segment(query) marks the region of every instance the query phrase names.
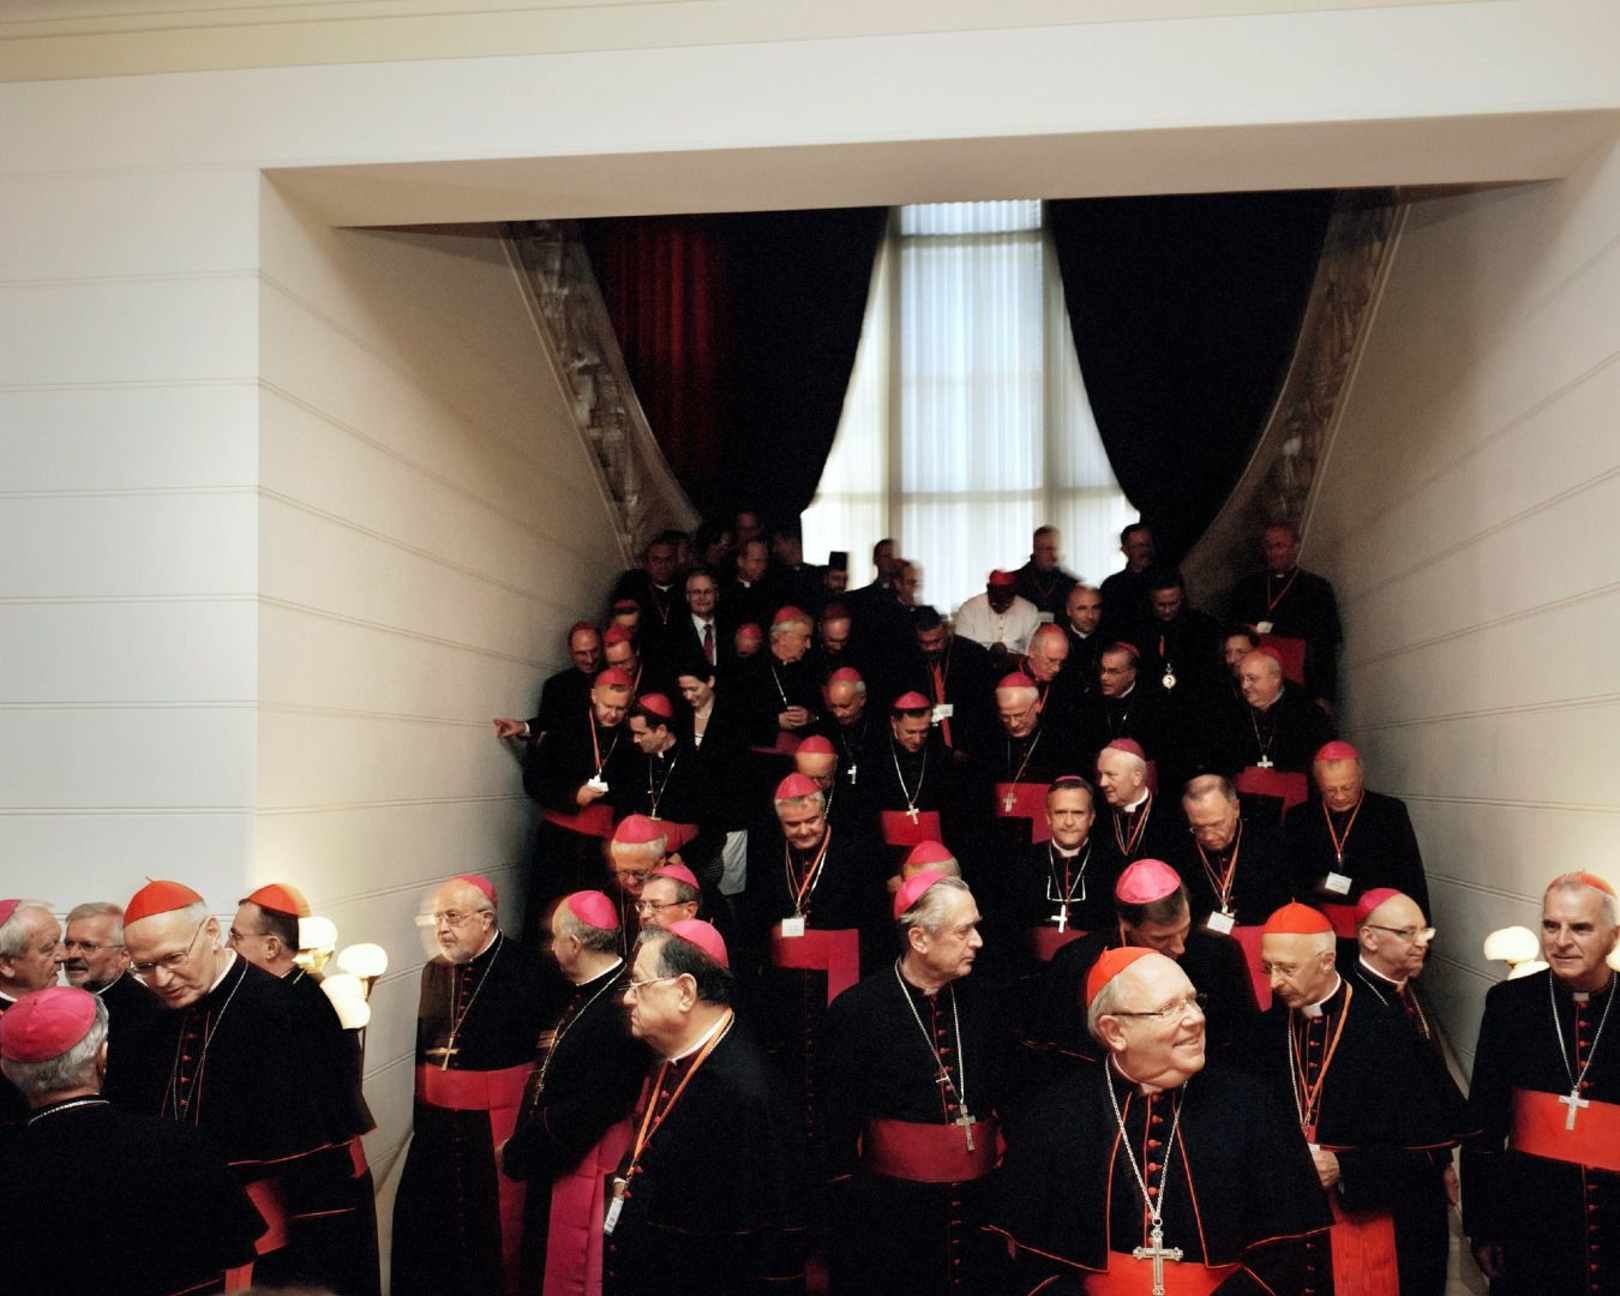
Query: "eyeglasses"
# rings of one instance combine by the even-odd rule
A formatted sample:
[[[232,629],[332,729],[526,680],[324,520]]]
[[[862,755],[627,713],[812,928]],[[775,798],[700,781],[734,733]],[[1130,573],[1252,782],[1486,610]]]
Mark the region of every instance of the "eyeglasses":
[[[495,912],[487,907],[471,911],[445,910],[421,914],[416,918],[416,924],[421,927],[437,926],[441,922],[457,927],[481,914]]]
[[[88,954],[92,954],[103,949],[110,949],[123,948],[123,945],[115,945],[111,943],[69,939],[62,942],[63,949],[70,953],[76,949]]]
[[[197,927],[185,950],[167,955],[155,960],[132,962],[130,966],[132,971],[144,978],[160,969],[171,973],[176,972],[188,961],[194,951],[198,937],[209,921],[205,918]]]
[[[679,974],[672,975],[627,982],[624,988],[625,994],[634,994],[638,995],[643,987],[663,982],[679,979]]]
[[[1193,994],[1157,1010],[1133,1012],[1118,1011],[1106,1014],[1110,1016],[1155,1019],[1161,1021],[1170,1021],[1184,1016],[1190,1011],[1196,1009],[1200,1015],[1205,1013],[1209,996],[1201,991]]]
[[[673,907],[686,902],[678,901],[655,901],[644,899],[638,899],[634,907],[638,913],[656,912],[668,907]]]
[[[1396,928],[1369,923],[1364,926],[1396,935],[1404,941],[1411,943],[1429,943],[1436,937],[1436,928],[1431,926],[1422,928],[1410,927]]]

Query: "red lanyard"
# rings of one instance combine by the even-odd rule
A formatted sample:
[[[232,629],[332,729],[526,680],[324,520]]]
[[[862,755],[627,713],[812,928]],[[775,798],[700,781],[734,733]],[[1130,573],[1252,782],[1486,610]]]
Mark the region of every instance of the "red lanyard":
[[[735,1015],[728,1010],[727,1018],[700,1050],[660,1113],[657,1100],[672,1063],[666,1059],[659,1068],[633,1148],[630,1160],[623,1178],[627,1179],[635,1173],[640,1159],[651,1138],[668,1118],[694,1076],[729,1031]]]
[[[1201,843],[1196,843],[1206,875],[1216,892],[1221,912],[1230,913],[1230,898],[1235,878],[1241,846],[1242,822],[1240,818],[1232,846],[1231,860],[1223,876],[1217,876]]]
[[[784,842],[784,860],[789,892],[794,897],[794,916],[802,916],[805,911],[805,903],[813,892],[821,874],[830,844],[831,830],[830,825],[825,831],[820,848],[801,879],[795,879],[791,848]]]
[[[1345,847],[1357,817],[1365,799],[1364,794],[1352,811],[1342,836],[1335,830],[1331,813],[1325,801],[1321,803],[1329,834],[1333,844],[1338,864],[1342,867]]]
[[[1342,981],[1345,992],[1345,1000],[1340,1016],[1324,1054],[1319,1072],[1314,1084],[1309,1083],[1305,1056],[1298,1036],[1291,1028],[1289,1042],[1295,1069],[1295,1096],[1301,1126],[1309,1142],[1314,1142],[1322,1091],[1331,1064],[1343,1033],[1353,987],[1346,981]],[[1305,1034],[1309,1033],[1310,1021],[1306,1019]]]
[[[1113,814],[1113,826],[1116,842],[1124,859],[1130,863],[1134,851],[1144,833],[1152,807],[1152,798],[1151,793],[1144,802],[1140,816],[1132,830],[1128,842],[1120,832],[1118,811]]]

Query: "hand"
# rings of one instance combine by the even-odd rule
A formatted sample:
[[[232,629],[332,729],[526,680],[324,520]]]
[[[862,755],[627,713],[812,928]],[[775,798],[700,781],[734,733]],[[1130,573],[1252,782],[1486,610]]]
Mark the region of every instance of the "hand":
[[[511,718],[497,717],[493,721],[496,736],[500,739],[513,739],[528,737],[528,727],[527,722]]]
[[[1484,1275],[1492,1281],[1498,1281],[1506,1277],[1503,1249],[1499,1244],[1490,1244],[1473,1248],[1475,1259]]]
[[[1315,1148],[1311,1153],[1319,1179],[1320,1184],[1323,1189],[1331,1188],[1340,1181],[1341,1174],[1339,1160],[1333,1152]]]
[[[790,706],[784,711],[780,713],[778,719],[780,729],[798,729],[809,722],[810,714],[807,709],[801,706]]]
[[[603,795],[605,791],[586,785],[581,786],[576,793],[575,799],[577,804],[583,807],[591,804]]]
[[[1457,1209],[1460,1204],[1460,1186],[1457,1171],[1453,1165],[1448,1164],[1443,1168],[1443,1182],[1445,1195],[1449,1206],[1453,1209]]]

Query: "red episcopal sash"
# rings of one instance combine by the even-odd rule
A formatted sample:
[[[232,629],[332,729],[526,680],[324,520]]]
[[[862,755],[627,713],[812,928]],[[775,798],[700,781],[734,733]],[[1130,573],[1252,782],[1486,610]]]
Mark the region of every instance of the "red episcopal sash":
[[[366,1156],[362,1136],[356,1135],[350,1139],[347,1147],[352,1169],[352,1177],[358,1179],[368,1171],[369,1167]]]
[[[450,1110],[487,1112],[490,1124],[492,1148],[498,1148],[512,1136],[534,1064],[530,1063],[497,1070],[450,1070],[428,1065],[416,1066],[416,1098],[424,1104]],[[495,1161],[504,1287],[507,1296],[516,1296],[518,1289],[523,1213],[527,1185],[506,1176]]]
[[[245,1184],[243,1189],[269,1227],[254,1243],[255,1254],[262,1256],[283,1249],[289,1244],[288,1223],[288,1211],[282,1186],[277,1178],[273,1177]]]
[[[1516,1151],[1587,1168],[1620,1173],[1620,1104],[1589,1100],[1591,1105],[1577,1109],[1576,1129],[1565,1129],[1570,1108],[1557,1095],[1543,1091],[1514,1088],[1510,1146]]]
[[[1055,926],[1043,926],[1033,928],[1028,931],[1028,940],[1031,951],[1036,958],[1043,962],[1050,962],[1059,950],[1069,943],[1088,934],[1085,930],[1070,928],[1060,932]]]
[[[607,1209],[605,1181],[620,1166],[633,1136],[628,1120],[611,1126],[575,1167],[554,1180],[551,1191],[543,1289],[545,1296],[601,1296],[603,1271],[603,1222]]]
[[[762,755],[773,755],[792,756],[796,751],[800,741],[800,736],[796,731],[779,730],[773,744],[768,746],[755,745],[750,748],[754,753]]]
[[[1328,1195],[1333,1219],[1329,1234],[1335,1296],[1400,1296],[1393,1215],[1387,1210],[1346,1211],[1335,1192]]]
[[[1285,679],[1295,684],[1303,685],[1307,646],[1306,639],[1291,636],[1261,635],[1260,646],[1274,649],[1278,655]]]
[[[997,783],[994,787],[994,813],[996,818],[1028,818],[1031,822],[1031,844],[1038,844],[1050,839],[1050,830],[1045,818],[1045,807],[1048,785],[1033,783]],[[1013,798],[1011,811],[1004,809],[1009,792]]]
[[[771,956],[774,967],[793,970],[822,971],[827,974],[827,1000],[829,1004],[841,993],[856,983],[860,976],[859,933],[856,929],[821,930],[807,929],[802,937],[785,937],[779,922],[771,933]]]
[[[862,1167],[871,1173],[914,1182],[935,1183],[969,1182],[987,1177],[996,1165],[1003,1145],[997,1122],[993,1118],[973,1122],[973,1150],[968,1150],[966,1132],[958,1125],[875,1119],[866,1122],[861,1151]]]
[[[569,814],[548,809],[543,812],[543,820],[557,826],[584,835],[602,838],[611,838],[614,828],[612,807],[599,800],[581,808],[577,813]]]
[[[1141,1296],[1151,1289],[1151,1262],[1135,1259],[1131,1254],[1111,1251],[1108,1256],[1108,1270],[1101,1274],[1086,1274],[1083,1280],[1083,1290],[1086,1296]],[[1240,1267],[1236,1264],[1211,1267],[1195,1262],[1166,1262],[1164,1266],[1164,1290],[1167,1296],[1210,1296]]]
[[[666,838],[666,853],[678,851],[696,837],[699,831],[699,825],[655,819],[665,832]]]
[[[1272,998],[1268,977],[1261,968],[1261,943],[1263,926],[1236,926],[1231,934],[1241,947],[1246,962],[1259,1011],[1264,1012],[1271,1006]]]
[[[1308,785],[1306,775],[1301,772],[1283,771],[1255,766],[1247,766],[1238,772],[1233,781],[1233,786],[1241,794],[1282,800],[1282,813],[1308,799]]]
[[[882,810],[880,814],[881,831],[884,842],[891,846],[912,846],[925,841],[943,841],[940,817],[938,811],[917,811],[917,822],[913,823],[909,813],[905,811]]]
[[[1339,938],[1348,940],[1357,938],[1356,908],[1352,905],[1338,904],[1322,904],[1318,907],[1331,923],[1335,933]]]

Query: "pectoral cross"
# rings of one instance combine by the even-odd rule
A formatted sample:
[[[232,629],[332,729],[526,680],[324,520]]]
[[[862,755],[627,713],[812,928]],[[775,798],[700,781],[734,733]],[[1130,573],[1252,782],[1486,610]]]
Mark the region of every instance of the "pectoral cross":
[[[1180,1248],[1164,1248],[1162,1224],[1155,1220],[1150,1231],[1151,1246],[1145,1247],[1135,1247],[1132,1252],[1133,1260],[1151,1260],[1153,1268],[1151,1296],[1165,1296],[1164,1275],[1164,1263],[1167,1259],[1172,1262],[1182,1262],[1184,1251]]]
[[[1272,769],[1274,764],[1268,755],[1263,754],[1258,762],[1258,768],[1265,769]]]
[[[1567,1096],[1558,1098],[1557,1102],[1564,1105],[1568,1108],[1565,1124],[1566,1131],[1572,1131],[1576,1128],[1577,1109],[1590,1107],[1590,1101],[1579,1097],[1579,1089],[1577,1085]]]
[[[971,1152],[975,1150],[975,1145],[972,1130],[974,1118],[965,1106],[960,1109],[959,1115],[953,1122],[964,1130],[967,1150]]]
[[[858,771],[858,764],[853,763],[848,767],[847,774],[848,781],[851,785],[855,785],[857,781]]]
[[[917,809],[914,805],[909,805],[905,812],[913,825],[916,825],[919,821],[919,813]]]
[[[1059,912],[1053,915],[1059,933],[1065,933],[1069,916],[1069,907],[1066,903],[1060,906]]]
[[[1002,809],[1004,814],[1011,814],[1014,808],[1016,801],[1015,793],[1009,790],[1003,797],[1001,801]]]
[[[454,1036],[452,1035],[446,1045],[433,1047],[425,1051],[429,1058],[441,1059],[441,1069],[448,1070],[451,1058],[459,1053],[459,1048],[454,1043]]]

